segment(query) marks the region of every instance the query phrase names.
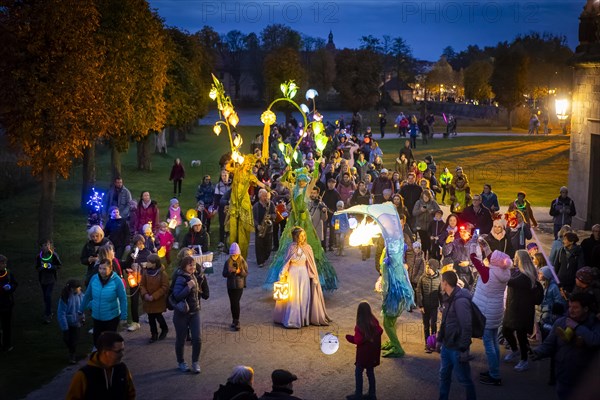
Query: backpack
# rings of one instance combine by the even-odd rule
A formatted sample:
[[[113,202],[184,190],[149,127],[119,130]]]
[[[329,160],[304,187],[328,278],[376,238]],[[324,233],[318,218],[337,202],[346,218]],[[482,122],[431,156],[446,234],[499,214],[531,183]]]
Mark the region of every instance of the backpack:
[[[486,322],[486,317],[482,313],[476,304],[470,299],[471,306],[472,326],[472,333],[471,338],[482,338],[484,333]]]
[[[168,300],[170,299],[173,292],[174,286],[176,279],[172,279],[171,286],[170,284],[169,290],[166,297],[167,299],[166,304],[166,308],[169,310],[175,310],[171,301]]]

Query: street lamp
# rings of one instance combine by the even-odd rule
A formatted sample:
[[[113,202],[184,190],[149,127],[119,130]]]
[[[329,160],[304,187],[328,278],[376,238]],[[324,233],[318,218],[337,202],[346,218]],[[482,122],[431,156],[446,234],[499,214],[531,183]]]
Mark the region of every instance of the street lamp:
[[[562,125],[563,130],[563,134],[567,134],[566,124],[566,120],[569,116],[567,112],[569,103],[567,99],[556,99],[555,102],[555,108],[556,114],[558,118]]]

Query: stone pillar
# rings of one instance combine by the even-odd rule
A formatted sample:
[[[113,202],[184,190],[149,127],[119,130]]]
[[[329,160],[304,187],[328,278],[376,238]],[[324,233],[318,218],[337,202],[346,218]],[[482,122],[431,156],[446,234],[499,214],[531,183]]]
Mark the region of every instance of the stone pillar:
[[[593,187],[599,188],[596,180],[600,179],[600,171],[591,171],[592,168],[599,165],[600,153],[597,147],[592,148],[592,142],[599,143],[600,133],[600,10],[597,2],[589,0],[585,6],[580,18],[579,35],[579,44],[572,62],[574,69],[571,115],[571,130],[569,172],[569,196],[576,202],[577,214],[573,221],[573,226],[578,229],[589,229],[592,224],[600,222],[591,220],[597,217],[598,213],[594,212],[593,207],[600,208],[600,201],[597,190],[593,191]],[[599,138],[592,137],[599,134]]]

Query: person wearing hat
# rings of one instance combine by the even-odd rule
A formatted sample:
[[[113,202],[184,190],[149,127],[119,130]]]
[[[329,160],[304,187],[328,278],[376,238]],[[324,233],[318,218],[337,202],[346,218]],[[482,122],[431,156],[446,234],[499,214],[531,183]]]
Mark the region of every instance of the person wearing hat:
[[[265,392],[258,400],[270,400],[274,399],[279,400],[301,400],[299,397],[293,396],[293,382],[298,379],[296,375],[286,370],[280,369],[276,369],[271,373],[272,385],[272,392]]]
[[[568,191],[567,187],[563,186],[560,189],[560,195],[551,202],[549,213],[553,218],[554,231],[554,237],[556,240],[560,229],[564,224],[571,225],[572,219],[576,214],[576,209],[573,200],[568,195]]]
[[[594,297],[596,303],[596,307],[594,307],[593,312],[598,314],[598,307],[600,304],[600,288],[598,284],[598,271],[594,268],[586,266],[578,270],[576,274],[575,287],[573,290],[572,294],[579,293],[588,293]]]
[[[448,168],[446,166],[440,176],[440,177],[439,181],[442,188],[442,197],[441,204],[446,204],[445,202],[446,194],[449,193],[449,189],[453,179],[453,174],[450,173]]]
[[[449,187],[451,206],[451,212],[458,214],[463,212],[465,208],[471,204],[471,192],[469,182],[467,175],[463,173],[462,167],[458,166],[455,171],[455,175],[452,180],[452,183]]]
[[[240,301],[243,293],[243,289],[246,287],[246,278],[248,274],[248,266],[246,261],[241,255],[241,251],[238,244],[234,242],[230,247],[228,259],[225,261],[222,275],[227,279],[227,291],[230,303],[230,308],[232,317],[232,321],[230,328],[235,331],[240,331]]]
[[[388,170],[384,167],[380,172],[378,177],[374,180],[371,192],[375,197],[381,198],[384,190],[387,189],[394,190],[392,181],[389,177]]]
[[[209,245],[209,238],[208,234],[204,228],[203,230],[203,225],[199,218],[194,217],[190,219],[189,224],[189,232],[184,236],[182,247],[201,247],[202,252],[207,252]]]
[[[523,215],[526,223],[533,227],[537,227],[538,224],[534,216],[533,211],[531,205],[529,201],[525,200],[526,194],[524,191],[519,191],[517,194],[517,198],[510,204],[508,208],[508,212],[512,212],[512,211],[516,210],[520,211]]]
[[[557,278],[552,266],[545,266],[539,269],[538,274],[539,279],[544,289],[544,297],[540,306],[541,308],[541,314],[539,322],[539,325],[543,341],[548,336],[556,319],[561,315],[563,315],[567,305],[567,301],[562,295],[556,280]]]
[[[566,232],[563,236],[563,247],[558,252],[555,261],[558,261],[553,265],[555,266],[557,275],[560,281],[560,286],[569,293],[573,292],[576,282],[576,273],[585,266],[583,254],[581,247],[576,243],[580,240],[575,232]]]

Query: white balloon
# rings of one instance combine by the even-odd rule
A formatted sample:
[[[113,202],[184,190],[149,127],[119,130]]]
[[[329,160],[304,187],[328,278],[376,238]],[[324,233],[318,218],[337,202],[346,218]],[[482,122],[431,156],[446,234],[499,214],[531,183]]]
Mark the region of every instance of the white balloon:
[[[338,338],[334,335],[330,333],[326,333],[321,340],[320,346],[323,353],[327,355],[331,355],[335,353],[336,353],[339,348],[339,342]]]

